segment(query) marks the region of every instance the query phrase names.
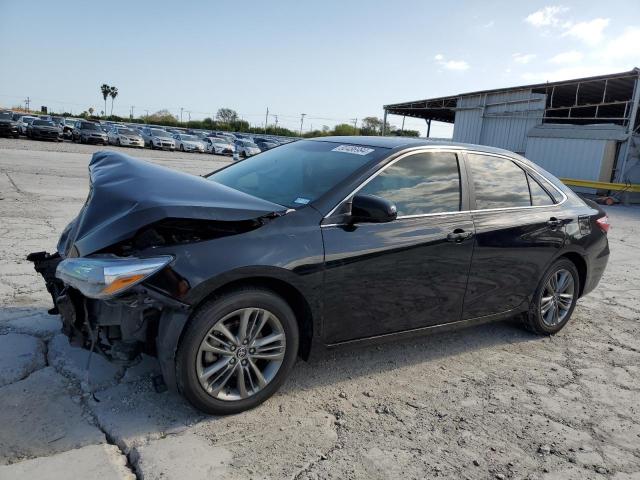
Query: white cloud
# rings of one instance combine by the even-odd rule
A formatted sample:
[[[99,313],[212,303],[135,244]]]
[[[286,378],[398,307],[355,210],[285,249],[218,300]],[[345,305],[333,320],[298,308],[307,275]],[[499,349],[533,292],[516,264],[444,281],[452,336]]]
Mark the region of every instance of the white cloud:
[[[481,26],[484,28],[491,28],[495,26],[495,22],[496,21],[492,20],[488,22],[485,24]]]
[[[517,63],[524,64],[528,64],[538,56],[535,54],[528,54],[514,53],[512,56],[514,61]]]
[[[598,56],[602,59],[607,60],[623,60],[630,63],[626,64],[629,70],[632,66],[640,66],[640,27],[627,27],[623,33],[607,42],[601,50],[597,52]]]
[[[578,51],[573,50],[571,51],[561,52],[553,57],[549,60],[551,63],[560,64],[575,63],[580,61],[585,57],[582,53]]]
[[[529,15],[525,19],[526,22],[537,28],[543,27],[556,26],[560,23],[560,15],[569,9],[560,5],[556,5],[554,6],[547,6]]]
[[[466,61],[462,60],[446,60],[443,54],[438,54],[433,59],[442,67],[448,70],[461,71],[469,70],[470,66]]]
[[[595,18],[593,20],[566,25],[566,31],[561,35],[566,36],[572,36],[590,45],[596,45],[600,43],[604,37],[603,31],[608,25],[611,19],[605,18]]]

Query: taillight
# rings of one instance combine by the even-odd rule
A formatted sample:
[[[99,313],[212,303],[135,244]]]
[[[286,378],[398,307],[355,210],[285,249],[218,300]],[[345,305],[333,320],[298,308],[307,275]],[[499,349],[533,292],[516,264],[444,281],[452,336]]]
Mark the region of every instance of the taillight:
[[[596,220],[596,222],[601,230],[605,233],[607,233],[610,227],[608,216],[604,215],[606,216],[601,217]]]

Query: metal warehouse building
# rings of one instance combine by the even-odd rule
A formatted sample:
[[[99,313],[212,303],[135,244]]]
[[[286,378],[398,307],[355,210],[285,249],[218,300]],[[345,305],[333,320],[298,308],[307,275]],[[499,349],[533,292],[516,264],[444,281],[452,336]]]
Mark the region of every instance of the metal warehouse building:
[[[385,121],[388,114],[426,119],[429,132],[432,120],[454,124],[453,141],[478,144],[503,148],[520,153],[559,177],[580,180],[640,184],[640,117],[637,112],[640,96],[640,69],[636,68],[628,72],[540,84],[474,92],[444,97],[384,105]]]

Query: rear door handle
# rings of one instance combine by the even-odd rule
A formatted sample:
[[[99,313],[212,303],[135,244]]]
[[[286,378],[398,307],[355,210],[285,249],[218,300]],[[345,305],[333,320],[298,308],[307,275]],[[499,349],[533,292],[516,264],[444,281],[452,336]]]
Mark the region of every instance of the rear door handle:
[[[563,222],[555,217],[551,217],[548,221],[547,224],[552,227],[556,227],[561,226]]]
[[[455,230],[447,235],[447,241],[459,243],[472,237],[474,233],[470,232],[467,232],[462,229],[455,229]]]

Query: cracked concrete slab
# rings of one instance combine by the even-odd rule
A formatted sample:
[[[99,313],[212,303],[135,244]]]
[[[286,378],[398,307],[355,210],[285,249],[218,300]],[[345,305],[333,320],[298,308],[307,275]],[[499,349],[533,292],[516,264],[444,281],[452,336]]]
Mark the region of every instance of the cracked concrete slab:
[[[0,464],[11,463],[30,458],[49,455],[92,444],[105,443],[105,436],[99,429],[90,423],[90,417],[83,409],[78,394],[63,376],[59,374],[51,367],[47,367],[33,373],[25,379],[0,388]]]
[[[0,480],[67,480],[71,478],[87,480],[135,480],[135,476],[127,466],[127,460],[115,446],[106,444],[88,446],[53,455],[38,458],[0,467]]]
[[[44,343],[34,336],[11,333],[0,335],[0,387],[22,379],[28,376],[32,372],[41,368],[45,365]]]
[[[35,311],[27,315],[9,318],[4,321],[0,319],[0,333],[9,332],[26,334],[36,336],[43,339],[48,339],[61,332],[62,323],[59,315],[49,315],[47,312]]]
[[[139,479],[148,480],[195,480],[222,479],[231,478],[228,471],[232,458],[231,452],[225,448],[212,445],[203,437],[190,433],[171,435],[161,439],[153,441],[135,448],[131,455]]]
[[[144,379],[134,383],[122,383],[118,385],[95,393],[95,400],[90,400],[88,406],[103,430],[124,451],[128,453],[132,447],[140,445],[151,439],[159,439],[167,434],[181,432],[206,417],[192,408],[179,396],[173,392],[156,393],[149,379]]]
[[[65,335],[59,334],[52,338],[48,347],[48,360],[50,364],[79,383],[85,391],[92,391],[99,390],[116,385],[124,373],[124,368],[108,361],[106,358],[95,352],[91,353],[87,350],[70,345],[69,340]],[[87,363],[91,355],[91,364]],[[87,371],[87,364],[90,367]],[[87,377],[90,382],[87,384]]]

